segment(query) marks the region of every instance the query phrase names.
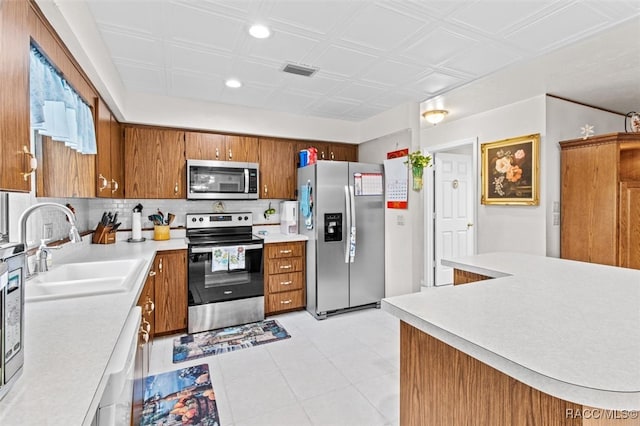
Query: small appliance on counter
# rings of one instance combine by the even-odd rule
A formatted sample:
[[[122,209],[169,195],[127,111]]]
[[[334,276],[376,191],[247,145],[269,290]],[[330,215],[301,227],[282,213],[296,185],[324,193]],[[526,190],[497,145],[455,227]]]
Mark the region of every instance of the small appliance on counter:
[[[282,201],[280,204],[280,232],[285,235],[298,234],[298,201]]]
[[[24,361],[24,352],[23,348],[24,336],[24,281],[26,273],[26,265],[24,245],[19,243],[0,244],[0,334],[1,338],[0,343],[0,400],[6,395],[12,385],[17,381],[21,374]]]

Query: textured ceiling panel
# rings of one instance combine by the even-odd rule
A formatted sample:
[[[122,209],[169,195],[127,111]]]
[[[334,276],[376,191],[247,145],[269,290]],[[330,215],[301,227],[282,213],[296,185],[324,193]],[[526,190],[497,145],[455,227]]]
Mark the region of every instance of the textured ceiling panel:
[[[440,1],[394,0],[242,0],[82,0],[87,2],[106,47],[127,90],[284,111],[299,114],[350,120],[360,120],[407,102],[421,101],[440,96],[499,70],[537,58],[640,15],[640,1],[634,0],[517,0],[444,0]],[[593,97],[609,105],[615,103],[614,93],[640,93],[629,77],[639,67],[631,61],[630,69],[618,66],[619,73],[612,73],[626,89],[612,89],[609,96],[600,82],[581,99],[573,88],[569,94],[588,104]],[[581,73],[559,59],[556,71],[545,67],[549,79],[576,81]],[[281,72],[286,62],[320,68],[310,79]],[[257,40],[247,34],[252,23],[268,24],[273,34],[269,39]],[[231,77],[243,79],[243,87],[233,90],[224,86],[224,81]],[[599,59],[593,65],[606,64],[607,59]],[[541,87],[555,87],[550,81]],[[637,37],[628,43],[640,44]],[[572,76],[564,76],[570,68]]]

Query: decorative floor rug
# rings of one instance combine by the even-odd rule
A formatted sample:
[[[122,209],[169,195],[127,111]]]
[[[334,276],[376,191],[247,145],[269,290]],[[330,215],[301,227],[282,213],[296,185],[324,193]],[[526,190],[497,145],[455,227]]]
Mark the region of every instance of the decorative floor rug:
[[[276,320],[267,320],[258,322],[182,336],[174,340],[173,357],[173,363],[181,362],[197,358],[224,353],[272,342],[291,337],[285,329]]]
[[[220,426],[220,421],[214,391],[210,381],[209,369],[207,364],[195,366],[147,377],[145,381],[144,402],[140,426],[157,425],[170,426],[177,425],[208,426]]]

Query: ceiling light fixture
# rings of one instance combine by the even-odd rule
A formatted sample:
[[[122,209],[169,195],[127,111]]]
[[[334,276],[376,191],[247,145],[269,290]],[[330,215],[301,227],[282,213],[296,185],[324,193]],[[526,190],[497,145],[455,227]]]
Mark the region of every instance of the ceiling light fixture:
[[[230,88],[239,88],[243,85],[242,84],[239,80],[235,79],[229,79],[225,81],[225,85]]]
[[[249,29],[249,34],[255,38],[259,39],[263,39],[268,38],[271,34],[271,32],[269,28],[265,26],[260,24],[255,24],[257,25],[252,25]]]
[[[448,114],[448,110],[430,110],[423,112],[422,115],[428,122],[435,125],[436,124],[442,121],[447,114]]]

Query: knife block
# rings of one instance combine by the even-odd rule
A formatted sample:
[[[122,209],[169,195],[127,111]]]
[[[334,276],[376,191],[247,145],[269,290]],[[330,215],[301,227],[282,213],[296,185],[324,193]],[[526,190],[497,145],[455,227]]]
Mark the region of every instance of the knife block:
[[[112,231],[112,226],[105,226],[99,223],[93,234],[92,243],[97,244],[112,244],[116,242],[116,233]]]

